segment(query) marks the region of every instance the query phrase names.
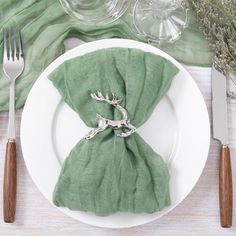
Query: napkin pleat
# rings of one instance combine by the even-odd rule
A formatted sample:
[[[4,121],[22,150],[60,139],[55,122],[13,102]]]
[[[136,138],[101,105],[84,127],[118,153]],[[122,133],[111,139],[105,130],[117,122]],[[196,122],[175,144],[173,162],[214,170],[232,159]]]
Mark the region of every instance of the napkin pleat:
[[[74,210],[94,212],[96,215],[105,216],[118,212],[151,213],[161,210],[170,204],[169,187],[170,178],[167,165],[160,155],[158,154],[136,133],[126,138],[121,138],[116,135],[126,130],[108,128],[90,140],[82,139],[74,147],[66,159],[54,190],[53,199],[55,205],[68,208]],[[121,119],[121,114],[113,106],[104,102],[95,101],[90,97],[90,93],[99,90],[105,95],[113,92],[122,100],[121,105],[127,109],[132,124],[137,127],[146,122],[156,106],[168,90],[174,77],[179,70],[171,63],[162,57],[136,49],[122,48],[110,48],[97,51],[66,61],[50,74],[49,78],[57,89],[66,103],[77,113],[88,127],[97,127],[96,113],[109,119]]]

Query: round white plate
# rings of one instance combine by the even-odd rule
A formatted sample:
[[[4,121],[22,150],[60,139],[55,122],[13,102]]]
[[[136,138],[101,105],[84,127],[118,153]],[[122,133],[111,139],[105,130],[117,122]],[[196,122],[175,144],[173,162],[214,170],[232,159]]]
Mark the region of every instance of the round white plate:
[[[149,119],[138,131],[145,141],[151,145],[155,151],[162,155],[165,160],[168,164],[171,176],[170,185],[171,205],[160,212],[152,214],[141,214],[119,213],[106,217],[95,216],[93,213],[89,213],[74,211],[64,208],[59,208],[66,214],[80,221],[96,226],[112,228],[130,227],[135,226],[149,222],[162,216],[178,205],[190,192],[198,180],[204,167],[208,153],[210,137],[210,130],[208,114],[203,98],[198,88],[188,72],[174,59],[160,50],[152,46],[136,41],[120,39],[106,39],[84,44],[73,49],[64,54],[57,59],[42,73],[33,87],[27,99],[23,113],[21,127],[21,141],[24,159],[29,172],[38,188],[47,199],[52,203],[52,194],[60,172],[63,162],[73,147],[90,129],[84,124],[76,113],[65,104],[57,90],[47,78],[52,71],[65,61],[99,49],[115,47],[134,48],[160,55],[166,58],[179,68],[179,72],[175,77],[170,89],[164,98],[158,105]]]

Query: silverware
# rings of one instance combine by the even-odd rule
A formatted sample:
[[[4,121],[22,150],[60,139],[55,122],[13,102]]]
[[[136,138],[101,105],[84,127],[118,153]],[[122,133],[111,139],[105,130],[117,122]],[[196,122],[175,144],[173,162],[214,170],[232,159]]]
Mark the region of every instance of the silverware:
[[[226,76],[222,72],[218,66],[214,62],[212,69],[212,103],[213,125],[213,137],[221,142],[220,166],[219,173],[219,194],[220,212],[221,226],[227,228],[232,226],[232,210],[233,206],[232,189],[232,176],[230,156],[230,151],[228,145],[229,145],[228,134],[227,107],[227,97],[226,80]]]
[[[20,31],[11,29],[4,31],[4,42],[3,65],[3,70],[6,76],[9,80],[10,91],[9,100],[9,112],[8,135],[8,140],[6,148],[5,162],[4,175],[3,200],[3,205],[4,221],[9,223],[14,222],[16,205],[16,188],[17,184],[16,153],[15,127],[15,82],[17,78],[21,75],[24,69],[24,60],[22,40]]]

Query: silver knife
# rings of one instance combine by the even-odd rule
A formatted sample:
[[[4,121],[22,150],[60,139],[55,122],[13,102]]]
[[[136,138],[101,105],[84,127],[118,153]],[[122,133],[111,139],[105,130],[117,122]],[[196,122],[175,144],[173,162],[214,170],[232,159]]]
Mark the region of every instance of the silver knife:
[[[228,228],[232,226],[232,211],[233,207],[232,186],[232,176],[229,145],[228,134],[227,104],[227,82],[226,77],[219,67],[214,63],[212,69],[212,104],[213,126],[213,138],[219,140],[221,143],[220,164],[219,171],[219,192],[220,214],[221,226]]]

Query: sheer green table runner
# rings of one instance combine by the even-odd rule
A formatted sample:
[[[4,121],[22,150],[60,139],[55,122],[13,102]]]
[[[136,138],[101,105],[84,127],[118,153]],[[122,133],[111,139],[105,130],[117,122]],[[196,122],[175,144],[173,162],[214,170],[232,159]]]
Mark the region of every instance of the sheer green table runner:
[[[136,34],[132,28],[132,8],[133,0],[130,7],[124,16],[111,24],[102,26],[88,26],[82,25],[75,19],[67,15],[62,8],[58,0],[5,0],[0,0],[0,58],[2,54],[3,46],[2,40],[3,38],[3,29],[6,27],[17,27],[22,30],[24,45],[25,45],[26,65],[25,70],[20,79],[17,80],[16,91],[16,108],[22,107],[32,86],[41,72],[45,69],[45,67],[64,52],[64,40],[69,37],[74,36],[86,41],[96,40],[96,39],[117,37],[145,41],[143,37]],[[212,53],[202,35],[199,31],[193,14],[192,13],[190,27],[184,31],[181,39],[172,45],[168,45],[160,47],[179,61],[186,64],[192,65],[207,66],[211,65]],[[8,83],[3,74],[2,67],[0,65],[0,111],[4,111],[8,110]]]

